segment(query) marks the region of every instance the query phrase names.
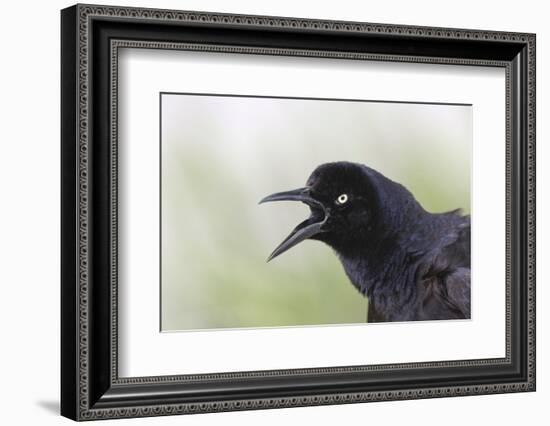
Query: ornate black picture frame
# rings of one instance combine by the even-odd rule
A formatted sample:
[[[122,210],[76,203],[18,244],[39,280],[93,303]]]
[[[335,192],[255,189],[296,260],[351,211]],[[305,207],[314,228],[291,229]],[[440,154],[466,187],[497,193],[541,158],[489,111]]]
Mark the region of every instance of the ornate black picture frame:
[[[61,158],[62,223],[61,346],[61,414],[75,420],[84,420],[254,409],[528,391],[535,391],[535,34],[517,33],[254,16],[83,5],[76,5],[61,12],[62,85]],[[172,376],[122,378],[118,377],[117,266],[117,53],[120,47],[172,49],[349,59],[502,67],[506,72],[506,180],[507,184],[506,241],[506,352],[505,358],[402,364],[394,364]]]

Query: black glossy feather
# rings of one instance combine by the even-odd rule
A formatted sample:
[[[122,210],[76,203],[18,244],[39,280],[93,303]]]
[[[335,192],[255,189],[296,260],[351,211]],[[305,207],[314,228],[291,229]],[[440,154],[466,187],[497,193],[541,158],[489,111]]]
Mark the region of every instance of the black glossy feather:
[[[470,218],[461,214],[459,210],[445,213],[431,213],[426,211],[406,188],[367,166],[346,162],[322,164],[309,177],[305,189],[314,202],[323,204],[325,217],[322,231],[308,238],[319,240],[331,246],[339,258],[350,281],[369,301],[368,322],[461,319],[470,318]],[[336,201],[344,193],[348,202],[341,206]],[[320,214],[318,208],[312,208],[312,221]]]
[[[410,192],[401,185],[390,180],[374,170],[360,166],[369,181],[369,195],[372,220],[370,224],[371,230],[363,236],[362,241],[351,238],[332,244],[340,258],[348,276],[357,289],[369,298],[368,322],[393,321],[460,319],[470,318],[470,217],[461,215],[459,210],[446,213],[436,214],[425,211]]]

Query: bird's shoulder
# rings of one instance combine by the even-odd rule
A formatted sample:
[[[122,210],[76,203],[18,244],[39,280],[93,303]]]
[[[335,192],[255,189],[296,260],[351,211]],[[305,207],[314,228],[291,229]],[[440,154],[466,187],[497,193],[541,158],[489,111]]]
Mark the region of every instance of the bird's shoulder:
[[[452,211],[453,212],[427,216],[422,222],[418,223],[415,230],[408,239],[406,243],[408,251],[412,257],[423,258],[424,263],[432,264],[429,269],[436,269],[447,268],[451,266],[457,266],[470,267],[470,241],[471,237],[470,224],[470,217],[461,215],[460,210]]]
[[[456,313],[458,318],[470,318],[470,221],[468,216],[462,216],[457,212],[450,212],[440,219],[444,226],[444,231],[435,237],[434,245],[420,259],[417,274],[417,282],[422,290],[424,304],[428,304],[435,300],[442,304],[449,310]]]

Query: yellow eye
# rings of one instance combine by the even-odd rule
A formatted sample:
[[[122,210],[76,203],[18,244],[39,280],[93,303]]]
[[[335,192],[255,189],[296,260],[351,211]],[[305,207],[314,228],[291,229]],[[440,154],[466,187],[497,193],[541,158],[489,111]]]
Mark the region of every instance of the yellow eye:
[[[342,194],[340,195],[339,195],[336,201],[336,203],[340,205],[344,204],[348,201],[348,197],[347,194]]]

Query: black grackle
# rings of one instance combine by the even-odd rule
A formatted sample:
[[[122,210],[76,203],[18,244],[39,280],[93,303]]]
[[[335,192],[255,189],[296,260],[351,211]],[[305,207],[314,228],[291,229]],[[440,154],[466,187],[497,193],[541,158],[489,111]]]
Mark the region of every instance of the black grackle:
[[[406,188],[365,165],[347,162],[321,164],[310,176],[305,187],[291,191],[276,193],[262,199],[260,203],[287,200],[300,201],[310,206],[311,216],[298,225],[291,233],[273,252],[267,260],[272,259],[306,239],[319,240],[332,247],[339,258],[350,281],[369,301],[368,322],[458,319],[470,318],[470,219],[458,210],[439,214],[426,212]]]

